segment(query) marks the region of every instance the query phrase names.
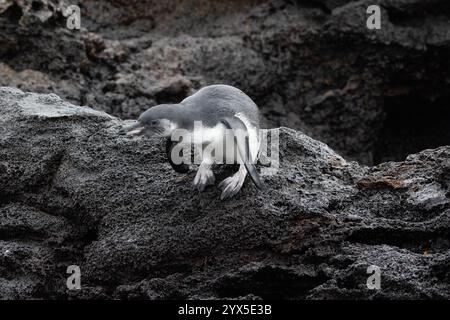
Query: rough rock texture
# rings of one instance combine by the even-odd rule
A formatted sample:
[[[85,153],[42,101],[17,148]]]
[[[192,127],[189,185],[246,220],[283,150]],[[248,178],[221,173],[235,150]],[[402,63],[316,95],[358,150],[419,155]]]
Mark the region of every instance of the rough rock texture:
[[[149,299],[196,298],[258,298],[315,299],[360,298],[411,299],[450,298],[450,147],[442,147],[411,155],[403,162],[391,162],[369,167],[346,161],[326,145],[298,131],[282,127],[280,133],[280,168],[278,174],[264,176],[265,191],[258,191],[248,180],[237,199],[219,201],[219,191],[213,186],[201,194],[191,189],[194,172],[184,175],[176,174],[165,160],[161,140],[146,138],[130,138],[117,134],[124,122],[105,113],[73,105],[54,95],[27,93],[11,88],[0,88],[0,260],[0,298],[54,298],[89,299],[100,298]],[[66,290],[66,268],[70,265],[80,265],[82,290]],[[372,264],[381,268],[381,290],[368,290],[366,268]],[[219,168],[217,181],[223,179],[231,168]]]
[[[266,125],[270,127],[281,125],[301,130],[314,138],[324,141],[348,159],[354,159],[366,164],[376,164],[389,160],[404,160],[408,154],[450,143],[449,120],[450,65],[448,59],[450,52],[450,2],[446,0],[242,0],[209,1],[205,0],[92,0],[80,1],[48,0],[5,0],[0,2],[0,85],[15,86],[29,91],[54,93],[76,104],[87,105],[122,118],[136,118],[144,109],[159,103],[177,101],[204,85],[214,83],[225,83],[237,86],[250,95],[263,110]],[[81,5],[82,30],[68,30],[62,13],[69,3]],[[378,3],[382,10],[382,29],[374,31],[366,28],[367,6]]]

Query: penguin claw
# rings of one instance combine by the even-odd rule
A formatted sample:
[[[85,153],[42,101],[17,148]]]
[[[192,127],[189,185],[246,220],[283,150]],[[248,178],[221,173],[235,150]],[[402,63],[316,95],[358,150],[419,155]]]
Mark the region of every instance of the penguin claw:
[[[234,189],[230,190],[224,190],[221,194],[220,198],[221,200],[225,200],[229,198],[231,198],[236,195],[239,191],[239,188],[238,190]]]
[[[239,192],[242,187],[243,183],[243,181],[241,181],[240,177],[236,175],[227,178],[222,181],[218,187],[223,190],[219,199],[224,200],[230,198],[234,196]]]

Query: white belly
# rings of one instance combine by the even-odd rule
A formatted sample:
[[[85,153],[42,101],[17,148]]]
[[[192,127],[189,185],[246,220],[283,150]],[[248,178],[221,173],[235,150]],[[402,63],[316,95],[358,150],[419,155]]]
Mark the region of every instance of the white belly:
[[[235,143],[233,131],[228,130],[221,122],[214,127],[204,127],[200,125],[194,126],[190,141],[194,144],[194,153],[201,153],[200,159],[197,154],[195,157],[199,159],[220,164],[232,164],[236,163],[240,164],[244,163]],[[250,159],[254,164],[256,161],[258,156],[259,146],[258,131],[256,127],[252,125],[246,118],[238,114],[236,114],[244,123],[247,127],[249,142],[249,147],[251,155]]]

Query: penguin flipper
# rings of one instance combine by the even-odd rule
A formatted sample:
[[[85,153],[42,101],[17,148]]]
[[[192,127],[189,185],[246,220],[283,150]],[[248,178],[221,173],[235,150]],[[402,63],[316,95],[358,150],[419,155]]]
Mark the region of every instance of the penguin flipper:
[[[172,160],[171,155],[172,150],[177,143],[176,141],[172,141],[169,137],[166,141],[166,152],[167,158],[172,168],[178,173],[187,173],[189,170],[189,165],[188,165],[184,163],[179,164],[175,164]]]
[[[225,125],[226,128],[233,130],[236,144],[238,148],[239,153],[244,162],[245,167],[255,185],[260,189],[262,189],[262,184],[258,173],[255,166],[251,161],[252,160],[249,144],[249,136],[247,128],[244,122],[236,116],[226,117],[221,119],[220,122]]]

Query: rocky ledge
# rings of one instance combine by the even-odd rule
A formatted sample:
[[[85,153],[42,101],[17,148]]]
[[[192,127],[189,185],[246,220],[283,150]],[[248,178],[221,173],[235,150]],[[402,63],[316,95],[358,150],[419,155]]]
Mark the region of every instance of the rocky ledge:
[[[264,176],[265,189],[259,192],[248,180],[238,197],[227,201],[219,201],[219,190],[211,186],[203,194],[192,190],[193,172],[183,175],[175,173],[165,159],[162,142],[158,139],[125,137],[117,134],[124,122],[101,111],[73,105],[52,94],[25,93],[17,89],[2,87],[0,91],[0,277],[0,298],[94,299],[99,298],[147,299],[198,298],[375,299],[450,298],[450,208],[450,146],[410,154],[404,162],[390,162],[370,167],[347,161],[324,144],[298,131],[286,128],[278,128],[280,136],[280,168],[277,174]],[[67,290],[67,268],[75,264],[81,269],[81,290]],[[380,268],[381,289],[367,288],[367,268],[373,265]],[[218,181],[226,175],[226,168],[218,171]]]

